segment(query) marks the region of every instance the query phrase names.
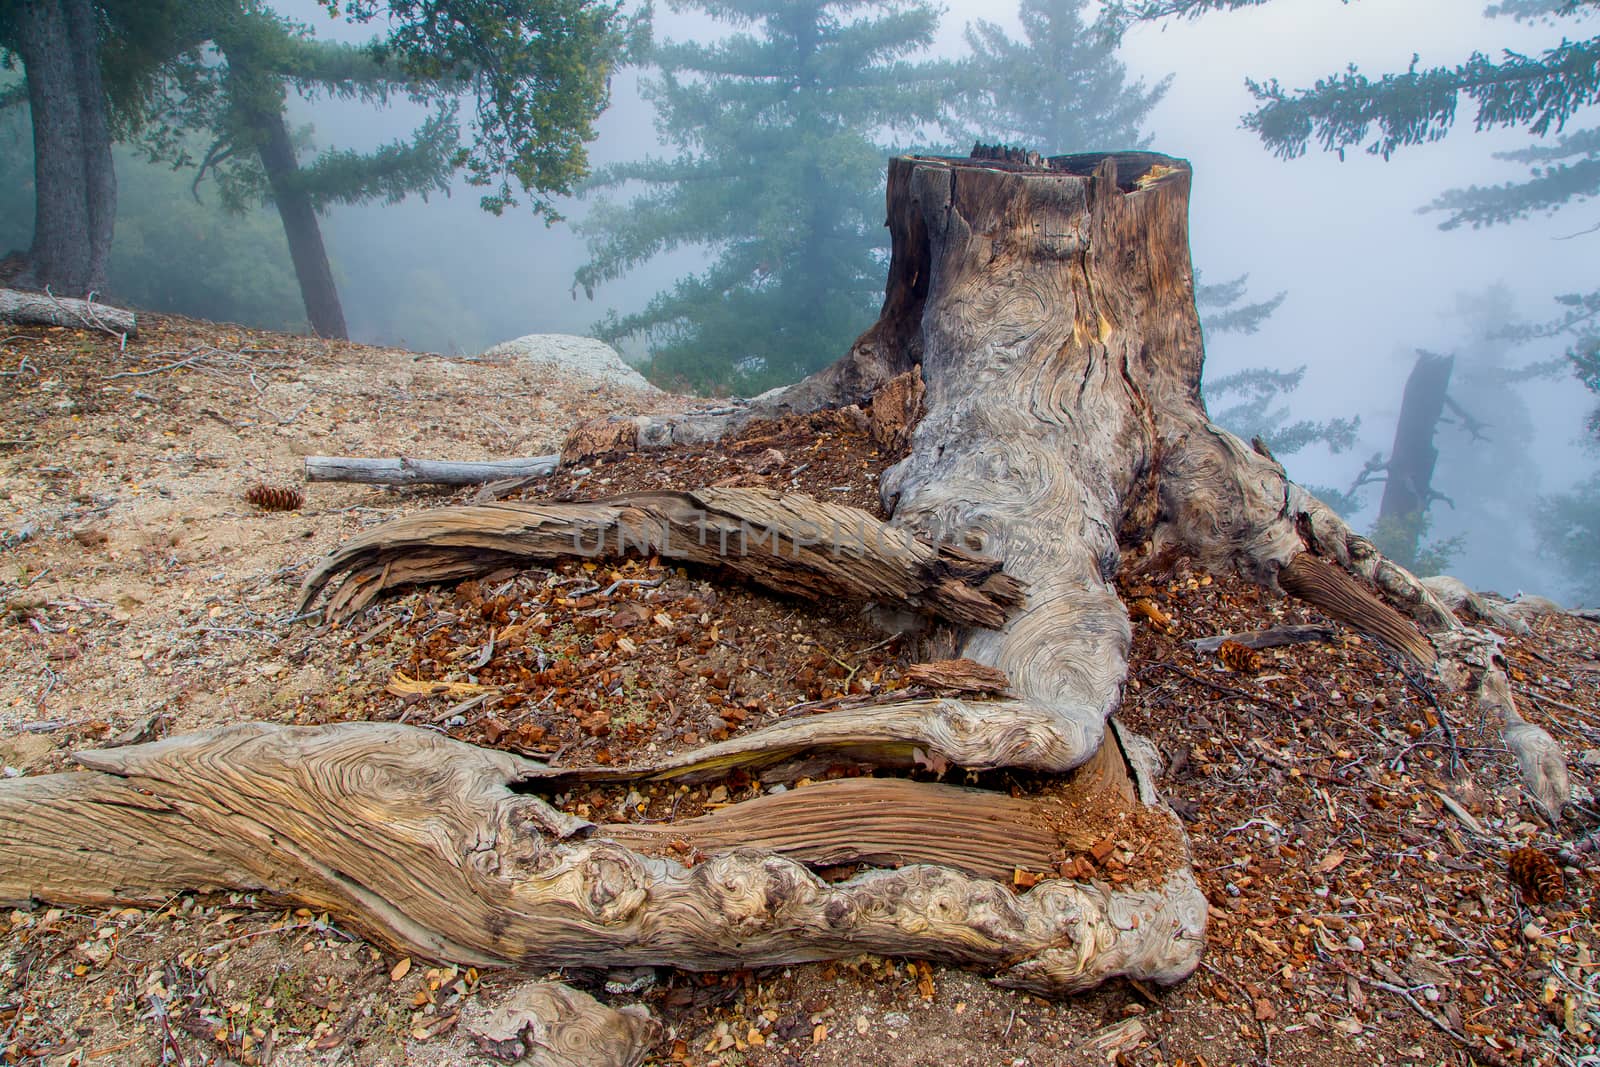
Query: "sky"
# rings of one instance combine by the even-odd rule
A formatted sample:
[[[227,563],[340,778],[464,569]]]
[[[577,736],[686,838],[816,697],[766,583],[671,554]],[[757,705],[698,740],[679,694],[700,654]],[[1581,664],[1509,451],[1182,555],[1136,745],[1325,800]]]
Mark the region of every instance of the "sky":
[[[1195,264],[1211,282],[1249,273],[1253,297],[1287,291],[1285,303],[1257,335],[1219,337],[1207,346],[1210,376],[1248,367],[1308,368],[1291,405],[1295,419],[1361,414],[1361,443],[1341,456],[1315,448],[1289,458],[1290,474],[1306,483],[1346,486],[1368,454],[1388,449],[1402,388],[1418,348],[1447,351],[1466,343],[1464,310],[1482,305],[1491,287],[1502,286],[1515,313],[1536,320],[1553,314],[1552,294],[1593,288],[1594,238],[1558,240],[1595,222],[1588,207],[1487,230],[1442,231],[1417,209],[1445,188],[1517,178],[1520,168],[1492,159],[1491,152],[1527,143],[1524,134],[1472,133],[1468,112],[1456,133],[1435,144],[1403,149],[1388,162],[1356,151],[1345,160],[1315,151],[1296,161],[1279,161],[1239,124],[1252,103],[1244,79],[1273,77],[1296,88],[1355,63],[1370,75],[1404,68],[1416,53],[1424,65],[1458,62],[1473,50],[1534,49],[1554,43],[1556,30],[1483,17],[1479,0],[1279,0],[1261,8],[1135,27],[1120,53],[1132,74],[1153,82],[1172,73],[1172,87],[1146,123],[1155,150],[1189,159],[1194,169],[1190,241]],[[325,229],[341,277],[348,319],[356,339],[449,351],[480,348],[503,338],[531,332],[583,332],[609,308],[629,311],[697,262],[691,254],[656,263],[599,290],[594,301],[571,295],[571,276],[584,259],[583,243],[564,222],[549,227],[523,213],[494,218],[479,210],[473,190],[428,203],[336,209]],[[1563,487],[1594,468],[1595,456],[1580,449],[1582,418],[1592,399],[1569,377],[1522,388],[1534,461],[1517,468],[1516,485],[1458,487],[1483,506],[1441,516],[1438,533],[1463,532],[1494,509],[1527,511],[1535,492]],[[656,148],[649,107],[638,95],[635,74],[619,74],[590,156],[597,165],[640,157]],[[294,117],[316,125],[318,144],[360,148],[404,134],[416,116],[398,113],[376,119],[368,108],[321,102]],[[1548,573],[1505,565],[1508,555],[1532,551],[1526,532],[1461,558],[1461,576],[1482,586],[1553,580]],[[1004,0],[948,0],[937,51],[960,55],[962,26],[980,16],[1015,30],[1015,10]],[[282,0],[273,6],[316,26],[320,34],[360,39],[308,0]],[[703,36],[710,23],[663,7],[655,13],[658,37]],[[425,322],[408,307],[409,338],[395,322],[395,294],[420,287],[433,295]],[[1369,505],[1355,523],[1369,522],[1379,494],[1369,491]],[[571,200],[563,209],[580,219],[586,204]],[[1473,412],[1492,426],[1495,413]]]

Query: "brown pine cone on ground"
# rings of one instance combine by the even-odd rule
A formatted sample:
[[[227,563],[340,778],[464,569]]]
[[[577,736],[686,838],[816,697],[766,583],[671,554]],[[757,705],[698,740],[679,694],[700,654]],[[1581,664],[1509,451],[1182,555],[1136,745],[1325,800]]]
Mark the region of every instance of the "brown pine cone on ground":
[[[1509,878],[1529,903],[1541,903],[1556,902],[1565,899],[1565,887],[1561,870],[1554,860],[1542,850],[1530,847],[1523,847],[1512,852],[1509,857]]]
[[[249,488],[244,496],[248,502],[262,510],[275,511],[285,511],[298,510],[304,505],[304,494],[299,488],[258,484]]]
[[[1235,673],[1250,674],[1258,673],[1264,666],[1264,661],[1260,652],[1233,640],[1226,640],[1218,647],[1217,654],[1227,668]]]

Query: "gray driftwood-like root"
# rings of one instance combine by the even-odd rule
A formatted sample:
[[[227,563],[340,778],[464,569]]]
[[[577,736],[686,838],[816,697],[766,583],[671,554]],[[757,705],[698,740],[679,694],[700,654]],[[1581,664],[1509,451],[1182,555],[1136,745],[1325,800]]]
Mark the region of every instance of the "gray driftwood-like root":
[[[495,503],[426,511],[391,522],[343,545],[313,570],[304,582],[298,614],[335,578],[343,579],[328,601],[332,617],[346,616],[389,588],[481,572],[488,561],[526,563],[566,557],[620,556],[630,551],[681,561],[721,566],[770,589],[811,599],[829,597],[877,601],[918,610],[963,625],[998,627],[1022,599],[1022,586],[1000,570],[1000,561],[949,544],[936,544],[879,521],[859,509],[769,490],[728,488],[683,492],[636,493],[591,503],[561,504]]]
[[[165,901],[175,885],[257,891],[333,912],[371,936],[410,954],[483,966],[629,966],[658,964],[700,969],[770,965],[871,952],[922,957],[990,969],[1002,982],[1047,993],[1069,993],[1118,975],[1170,983],[1191,971],[1202,939],[1205,903],[1185,866],[1144,888],[1120,889],[1053,879],[1020,894],[997,880],[924,863],[867,871],[839,884],[825,883],[799,862],[763,848],[731,847],[692,867],[624,848],[599,827],[561,813],[525,790],[542,765],[405,726],[360,723],[306,728],[247,723],[135,747],[79,754],[91,771],[13,782],[0,789],[0,834],[8,844],[0,869],[0,898],[97,903]],[[908,821],[904,829],[932,839],[942,832],[938,820]]]

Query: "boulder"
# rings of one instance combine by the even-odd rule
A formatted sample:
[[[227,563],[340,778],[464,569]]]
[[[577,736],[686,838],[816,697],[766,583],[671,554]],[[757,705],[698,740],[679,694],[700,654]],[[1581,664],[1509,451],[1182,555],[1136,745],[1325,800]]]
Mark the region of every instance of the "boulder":
[[[602,383],[649,391],[657,391],[640,373],[625,362],[614,348],[596,339],[562,334],[531,334],[497,344],[484,351],[478,358],[489,361],[525,360],[532,363],[545,364],[558,368],[565,374],[588,377]]]

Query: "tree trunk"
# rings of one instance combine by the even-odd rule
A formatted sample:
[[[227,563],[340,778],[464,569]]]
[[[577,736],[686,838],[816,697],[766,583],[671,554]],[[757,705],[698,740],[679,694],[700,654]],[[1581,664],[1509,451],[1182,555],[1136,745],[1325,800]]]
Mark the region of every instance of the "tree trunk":
[[[1396,557],[1414,560],[1424,528],[1424,519],[1435,494],[1430,484],[1439,454],[1433,444],[1436,428],[1445,408],[1454,357],[1421,352],[1405,385],[1391,453],[1387,464],[1385,486],[1377,521]]]
[[[104,288],[115,218],[116,192],[105,92],[102,85],[97,24],[92,0],[30,0],[17,6],[16,47],[26,69],[33,132],[35,167],[35,229],[27,268],[16,281],[27,287],[47,287],[59,295],[82,295]]]
[[[312,199],[300,180],[300,170],[284,112],[283,78],[261,65],[256,53],[249,19],[219,35],[218,43],[227,58],[230,102],[236,137],[248,138],[257,153],[265,171],[271,195],[280,216],[310,325],[318,336],[346,340],[349,334]]]
[[[255,111],[251,118],[260,138],[258,150],[285,232],[309,322],[317,335],[325,338],[348,339],[348,333],[338,292],[320,230],[320,225],[310,196],[299,183],[299,169],[283,110],[262,108]]]
[[[895,620],[932,660],[969,659],[957,673],[998,698],[912,696],[817,711],[692,752],[633,767],[549,767],[397,726],[352,723],[306,731],[257,723],[79,758],[96,773],[0,785],[0,892],[63,900],[154,899],[186,885],[260,889],[339,912],[368,932],[423,955],[473,962],[754,966],[875,950],[991,967],[1003,983],[1062,994],[1120,974],[1168,983],[1197,966],[1206,914],[1179,823],[1153,793],[1150,746],[1115,724],[1131,645],[1129,620],[1111,582],[1119,567],[1157,567],[1181,552],[1307,599],[1424,665],[1465,666],[1492,680],[1493,641],[1464,628],[1432,594],[1285,477],[1281,466],[1209,422],[1199,395],[1202,356],[1187,244],[1188,164],[1148,152],[1054,158],[896,158],[889,166],[890,279],[881,318],[837,365],[747,411],[857,403],[914,369],[926,384],[908,456],[880,481],[892,520],[834,552],[814,500],[755,490],[639,495],[586,505],[433,509],[362,534],[311,573],[306,597],[333,583],[335,612],[403,582],[458,576],[550,552],[594,529],[696,562],[719,562],[771,587],[805,596],[861,595],[921,613]],[[744,765],[784,774],[818,756],[889,768],[1024,768],[1056,776],[1019,806],[907,780],[783,794],[674,828],[711,857],[688,869],[658,852],[665,830],[584,826],[533,796],[584,781],[717,776]],[[1008,855],[1024,871],[1074,832],[1044,812],[1118,811],[1138,819],[1166,864],[1129,889],[1053,876],[1002,884]],[[743,416],[718,416],[619,423],[644,443],[716,431]],[[827,885],[807,869],[842,857],[887,866]],[[721,534],[749,526],[777,550],[754,558]],[[914,413],[905,381],[890,391],[898,411]]]

